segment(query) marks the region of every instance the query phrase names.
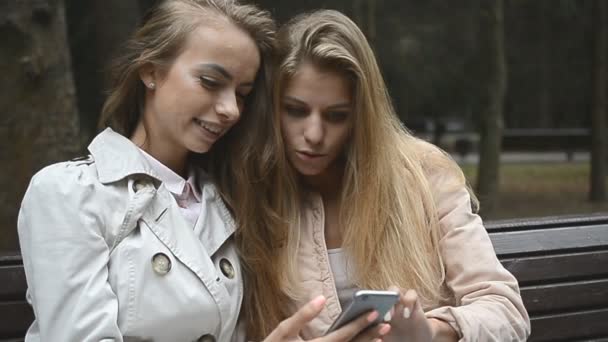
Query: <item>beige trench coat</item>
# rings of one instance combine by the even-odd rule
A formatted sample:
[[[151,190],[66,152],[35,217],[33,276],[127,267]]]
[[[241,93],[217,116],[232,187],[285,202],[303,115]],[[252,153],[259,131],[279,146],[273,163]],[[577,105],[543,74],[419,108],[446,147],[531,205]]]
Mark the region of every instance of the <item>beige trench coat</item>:
[[[35,320],[27,332],[26,341],[197,341],[229,341],[233,336],[242,300],[242,279],[236,251],[231,237],[236,225],[213,185],[207,181],[202,173],[198,177],[202,200],[201,212],[194,229],[185,222],[171,193],[164,187],[133,143],[108,128],[96,137],[89,147],[91,156],[82,160],[59,163],[45,168],[33,177],[23,201],[19,215],[18,229],[28,287],[27,298],[34,310]]]

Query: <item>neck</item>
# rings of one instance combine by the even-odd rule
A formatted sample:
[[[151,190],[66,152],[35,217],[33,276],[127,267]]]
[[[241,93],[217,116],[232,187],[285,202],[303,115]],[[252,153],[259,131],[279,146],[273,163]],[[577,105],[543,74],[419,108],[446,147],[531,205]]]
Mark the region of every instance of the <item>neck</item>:
[[[187,178],[187,169],[186,167],[188,155],[188,151],[178,151],[169,144],[160,144],[159,141],[163,141],[164,138],[154,135],[154,133],[144,127],[143,122],[140,121],[130,139],[135,144],[147,153],[185,179]]]
[[[319,175],[309,176],[304,176],[303,178],[304,182],[308,187],[317,192],[326,200],[336,199],[339,195],[342,188],[342,180],[344,172],[344,165],[341,163],[334,163],[329,168]]]

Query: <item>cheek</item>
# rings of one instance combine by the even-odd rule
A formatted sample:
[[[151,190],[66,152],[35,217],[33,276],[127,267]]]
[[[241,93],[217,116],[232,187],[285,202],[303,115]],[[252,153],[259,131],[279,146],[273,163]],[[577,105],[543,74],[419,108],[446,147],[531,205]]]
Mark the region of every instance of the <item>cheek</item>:
[[[333,148],[336,153],[338,153],[344,150],[350,135],[350,129],[347,127],[343,127],[336,131],[336,133],[334,136],[334,144]]]
[[[288,145],[292,145],[292,143],[295,139],[296,130],[295,126],[297,126],[293,122],[284,116],[282,116],[281,119],[281,132],[283,139]]]

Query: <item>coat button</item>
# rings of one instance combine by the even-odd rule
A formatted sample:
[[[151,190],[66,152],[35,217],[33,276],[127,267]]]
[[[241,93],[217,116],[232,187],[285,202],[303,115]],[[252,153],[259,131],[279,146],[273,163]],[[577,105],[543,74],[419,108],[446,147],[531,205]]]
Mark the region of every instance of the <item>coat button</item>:
[[[144,189],[145,185],[143,181],[139,179],[135,179],[132,184],[132,190],[135,192],[137,192],[143,189]]]
[[[216,340],[216,339],[213,335],[209,334],[206,334],[202,336],[196,341],[199,342],[215,342]]]
[[[152,258],[152,267],[155,273],[159,275],[166,275],[170,270],[172,265],[171,261],[167,255],[163,253],[156,253]]]
[[[221,259],[219,264],[222,272],[227,278],[232,279],[234,278],[235,274],[234,268],[228,259],[222,258],[224,259]]]

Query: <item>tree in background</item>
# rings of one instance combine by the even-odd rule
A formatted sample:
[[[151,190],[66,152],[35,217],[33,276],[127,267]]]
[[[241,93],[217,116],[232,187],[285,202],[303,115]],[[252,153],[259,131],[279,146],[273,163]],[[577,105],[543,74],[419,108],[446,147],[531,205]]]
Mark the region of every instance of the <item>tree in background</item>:
[[[480,15],[479,46],[481,86],[482,91],[480,95],[481,104],[479,116],[479,130],[480,134],[478,175],[477,182],[477,189],[482,205],[481,212],[490,212],[497,208],[498,202],[500,158],[503,124],[503,113],[507,80],[507,67],[505,55],[504,38],[503,0],[492,0],[490,1],[480,1]]]
[[[107,76],[106,71],[108,66],[116,52],[136,27],[141,17],[142,7],[151,7],[150,0],[96,0],[92,1],[72,0],[66,0],[67,21],[70,47],[80,121],[81,137],[85,145],[97,132],[97,120],[105,97]]]
[[[3,41],[0,45],[0,90],[0,110],[2,114],[0,124],[0,162],[3,166],[3,171],[0,177],[0,204],[0,249],[17,248],[16,225],[17,215],[23,195],[33,173],[48,164],[73,157],[80,148],[76,102],[66,33],[64,1],[20,0],[0,1],[0,35]]]
[[[591,59],[590,49],[593,35],[592,22],[592,1],[566,0],[511,0],[505,2],[505,33],[508,70],[508,85],[505,114],[505,127],[514,128],[589,128],[589,114],[591,110]]]
[[[593,109],[591,115],[592,146],[591,153],[590,194],[590,200],[598,202],[606,200],[606,189],[605,182],[606,172],[607,138],[606,118],[607,112],[607,67],[608,49],[607,45],[608,33],[608,3],[604,0],[594,0],[594,29],[593,80]]]

